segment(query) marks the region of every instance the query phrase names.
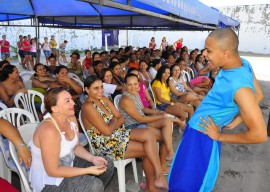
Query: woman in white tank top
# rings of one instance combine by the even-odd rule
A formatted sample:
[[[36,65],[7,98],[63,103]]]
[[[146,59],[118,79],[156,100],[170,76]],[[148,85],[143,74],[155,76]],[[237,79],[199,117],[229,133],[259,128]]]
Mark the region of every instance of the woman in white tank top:
[[[144,82],[146,85],[148,87],[152,80],[152,76],[151,75],[147,70],[148,66],[145,60],[141,60],[139,64],[139,78],[140,82]]]
[[[32,155],[32,164],[30,170],[30,181],[34,192],[38,192],[71,191],[97,191],[95,192],[103,191],[105,186],[110,179],[113,173],[113,162],[108,158],[99,157],[91,155],[88,151],[79,144],[79,134],[77,125],[77,121],[74,115],[74,103],[70,94],[66,90],[59,88],[51,89],[46,95],[44,101],[46,109],[48,113],[44,117],[44,119],[37,128],[30,144]],[[99,175],[99,178],[95,177]]]

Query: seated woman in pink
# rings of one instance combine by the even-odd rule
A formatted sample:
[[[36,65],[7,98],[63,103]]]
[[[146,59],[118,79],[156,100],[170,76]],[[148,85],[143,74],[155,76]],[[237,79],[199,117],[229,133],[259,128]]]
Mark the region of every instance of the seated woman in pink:
[[[205,88],[209,90],[210,89],[212,88],[214,81],[214,79],[212,78],[210,78],[206,76],[199,76],[195,78],[190,81],[190,85],[193,87]]]
[[[147,89],[147,87],[144,82],[140,81],[139,84],[139,88],[138,92],[141,100],[144,107],[147,108],[155,109],[155,106],[153,100],[151,98]],[[136,75],[139,76],[139,74],[138,69],[134,68],[130,68],[128,71],[128,75],[129,74],[131,73]]]

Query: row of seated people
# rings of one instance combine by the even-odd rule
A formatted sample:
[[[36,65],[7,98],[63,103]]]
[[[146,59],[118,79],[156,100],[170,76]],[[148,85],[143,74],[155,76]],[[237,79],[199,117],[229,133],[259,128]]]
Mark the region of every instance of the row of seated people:
[[[166,70],[162,72],[161,73],[161,77],[163,77],[160,82],[165,83],[161,81],[163,81],[167,79],[168,79],[169,76],[167,75],[170,74],[170,70],[168,74],[168,67],[164,69]],[[170,155],[171,157],[170,152],[168,156],[168,153],[165,158],[165,161],[167,157],[167,159],[171,159]],[[169,139],[169,141],[172,139],[164,138],[164,135],[162,135],[162,139],[163,139],[167,141],[168,141]],[[167,147],[166,145],[165,143],[165,147],[169,152],[168,142],[167,142]],[[12,73],[17,71],[16,70],[13,65],[13,67]],[[172,105],[172,107],[175,105],[170,102],[170,109]],[[66,68],[62,66],[59,66],[62,68],[63,67],[63,69],[66,69],[66,73],[67,73],[67,69]],[[134,81],[136,78],[134,79],[131,75],[131,78],[130,79]],[[160,134],[159,137],[155,138],[157,139],[160,139],[161,138]],[[171,135],[167,133],[166,135],[169,136],[167,135]],[[169,125],[165,126],[165,127],[169,127],[167,126]],[[137,89],[132,88],[135,90]],[[152,124],[148,125],[151,127],[150,125]],[[167,130],[169,129],[167,128],[166,128]],[[177,103],[176,106],[178,105]],[[168,107],[169,107],[169,106],[165,106]],[[162,71],[161,69],[160,71]],[[129,79],[128,77],[127,79]],[[179,109],[181,109],[180,107]],[[179,122],[181,122],[180,120]],[[127,85],[127,82],[126,83]],[[138,85],[138,82],[137,83]],[[158,112],[159,114],[159,111]],[[181,118],[181,115],[180,116]]]
[[[167,183],[163,175],[162,169],[159,160],[155,136],[147,129],[138,129],[128,130],[120,126],[125,122],[123,118],[112,104],[107,98],[102,96],[102,82],[96,76],[91,76],[85,80],[85,89],[88,95],[88,99],[85,102],[82,108],[83,121],[86,127],[95,128],[100,135],[98,153],[108,157],[97,157],[92,155],[79,145],[78,138],[78,125],[76,117],[75,119],[74,103],[70,94],[64,88],[55,88],[51,89],[47,92],[44,100],[46,111],[49,113],[37,128],[30,143],[32,155],[32,161],[30,169],[30,181],[34,191],[102,191],[110,179],[113,172],[111,159],[122,159],[134,157],[143,157],[143,165],[147,180],[147,187],[149,191],[155,191],[159,188],[167,189]],[[166,157],[171,160],[173,153]],[[167,130],[171,132],[171,128],[167,126]],[[99,84],[99,89],[96,88],[96,84]],[[102,107],[98,104],[102,101]],[[104,110],[103,115],[100,109]],[[91,111],[88,117],[89,111]]]
[[[156,140],[164,140],[164,147],[167,152],[165,153],[165,157],[163,160],[161,157],[161,161],[164,160],[171,160],[173,153],[171,147],[172,143],[171,134],[171,128],[169,125],[168,127],[169,123],[168,121],[174,121],[167,118],[167,124],[165,120],[163,124],[158,124],[161,126],[159,127],[157,126],[157,122],[154,121],[156,121],[155,118],[147,118],[152,120],[145,125],[143,126],[147,127],[146,126],[150,128],[152,125],[153,129],[153,132],[156,133]],[[137,82],[137,86],[138,84],[138,79],[136,75],[131,75],[129,76],[131,77],[127,76],[125,84],[128,85],[135,81],[135,85]],[[127,90],[125,95],[129,95],[132,94],[132,90],[134,94],[134,90],[137,91],[138,89],[138,87],[137,88],[133,86],[131,89],[126,88],[126,90]],[[156,118],[161,118],[159,113],[161,112],[159,111],[151,111],[155,113],[157,113]],[[107,142],[103,143],[108,145],[106,146],[105,147],[105,148],[111,145]],[[166,79],[163,74],[166,74],[166,72],[164,73],[162,73],[163,79]],[[96,80],[94,82],[98,81],[101,82],[96,76]],[[158,186],[159,186],[159,182],[156,182],[155,185]],[[101,94],[99,94],[99,96],[102,96],[102,88],[101,89]],[[111,157],[116,158],[118,157],[111,155]],[[120,101],[120,105],[121,107],[123,106]],[[88,94],[88,98],[90,98],[89,92]],[[90,119],[94,120],[97,118],[92,118]],[[174,106],[175,105],[170,103],[170,105]],[[157,135],[158,129],[160,133],[158,134]],[[86,91],[87,93],[87,88],[85,85]],[[95,94],[93,95],[98,95],[95,91]],[[164,117],[164,114],[162,114],[160,115]],[[100,130],[97,128],[99,133]],[[162,131],[163,129],[167,131]],[[127,81],[131,81],[131,83],[129,82]],[[140,127],[141,125],[137,126]],[[92,79],[90,78],[89,78],[90,80]],[[51,97],[50,101],[52,99]],[[118,137],[117,137],[118,139],[120,138]],[[120,153],[122,153],[121,150]],[[167,73],[168,75],[168,70]],[[124,101],[124,96],[123,99]],[[93,102],[92,104],[94,105]],[[136,103],[135,106],[137,105]],[[128,126],[131,127],[133,126]],[[164,173],[164,168],[163,171]],[[62,67],[61,65],[60,67]],[[160,71],[162,71],[161,69]],[[101,86],[102,87],[102,83]],[[127,85],[126,87],[128,87]],[[82,109],[84,109],[83,107]],[[146,121],[148,121],[147,119]],[[180,120],[179,122],[181,122]],[[109,123],[108,121],[107,123]],[[93,143],[95,143],[94,141]],[[99,144],[98,146],[100,146]],[[16,69],[15,70],[16,72]],[[92,113],[92,110],[91,111]],[[160,129],[162,130],[159,130]],[[102,134],[102,131],[101,132]],[[104,151],[103,152],[104,154]],[[102,155],[102,152],[101,153]],[[122,157],[123,159],[123,156]],[[162,181],[162,178],[161,179]]]

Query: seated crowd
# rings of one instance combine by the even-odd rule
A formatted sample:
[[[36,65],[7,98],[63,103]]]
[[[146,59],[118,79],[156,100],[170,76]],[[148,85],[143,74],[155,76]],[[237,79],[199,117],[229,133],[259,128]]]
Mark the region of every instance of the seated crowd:
[[[40,63],[33,65],[34,74],[31,78],[31,85],[32,89],[44,95],[44,103],[45,113],[41,113],[41,106],[42,102],[39,98],[35,98],[35,106],[39,114],[40,123],[37,128],[30,143],[32,158],[32,164],[26,164],[30,169],[30,180],[33,191],[103,191],[113,174],[113,160],[118,160],[130,158],[143,158],[142,163],[146,178],[146,191],[157,191],[161,189],[168,189],[168,185],[164,175],[169,173],[168,161],[172,161],[174,154],[172,145],[173,128],[178,128],[180,133],[185,128],[188,121],[207,93],[211,88],[218,70],[211,71],[207,64],[207,59],[204,55],[205,50],[194,49],[189,53],[186,46],[177,49],[165,43],[166,37],[158,50],[152,38],[149,48],[144,47],[134,51],[132,46],[115,50],[91,53],[90,49],[85,51],[85,57],[80,61],[80,54],[74,51],[70,56],[70,63],[62,65],[57,65],[57,55],[52,54],[45,57],[48,65]],[[0,62],[0,100],[8,107],[15,107],[14,96],[19,92],[27,93],[27,90],[17,68],[5,60]],[[80,110],[83,124],[97,156],[92,155],[80,145],[79,138],[80,125],[78,121]],[[113,101],[121,95],[118,103]],[[28,69],[31,65],[24,64]],[[174,44],[178,46],[179,41]],[[160,146],[159,152],[157,142]]]

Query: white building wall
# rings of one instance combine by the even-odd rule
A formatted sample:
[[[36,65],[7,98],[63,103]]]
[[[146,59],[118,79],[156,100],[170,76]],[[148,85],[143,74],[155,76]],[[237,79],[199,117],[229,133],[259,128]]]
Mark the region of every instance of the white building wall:
[[[226,15],[236,19],[240,22],[239,38],[240,42],[239,50],[246,52],[260,53],[265,54],[270,54],[270,4],[265,5],[251,5],[239,6],[223,7],[220,11]]]
[[[239,33],[240,43],[239,50],[245,52],[249,52],[266,54],[270,54],[270,4],[266,5],[254,5],[238,6],[224,7],[220,8],[220,11],[227,15],[240,21],[241,25]],[[157,45],[160,46],[161,39],[164,35],[169,43],[169,44],[173,44],[178,38],[183,37],[184,39],[184,45],[188,46],[189,49],[199,48],[200,49],[204,48],[204,42],[209,32],[208,31],[202,32],[198,31],[194,32],[190,31],[153,31],[129,30],[131,31],[120,30],[119,35],[119,42],[120,46],[132,45],[137,48],[139,47],[148,46],[151,37],[155,37]],[[58,43],[58,45],[65,40],[69,42],[66,50],[76,49],[83,50],[88,49],[101,48],[102,44],[101,30],[81,30],[59,29],[49,28],[40,28],[40,40],[42,43],[45,36],[49,37],[54,34]],[[35,32],[34,28],[26,27],[4,27],[0,26],[0,35],[5,34],[12,45],[16,45],[16,42],[20,34],[25,35],[31,34],[33,38],[35,36]],[[19,24],[22,24],[28,21],[15,21]]]

